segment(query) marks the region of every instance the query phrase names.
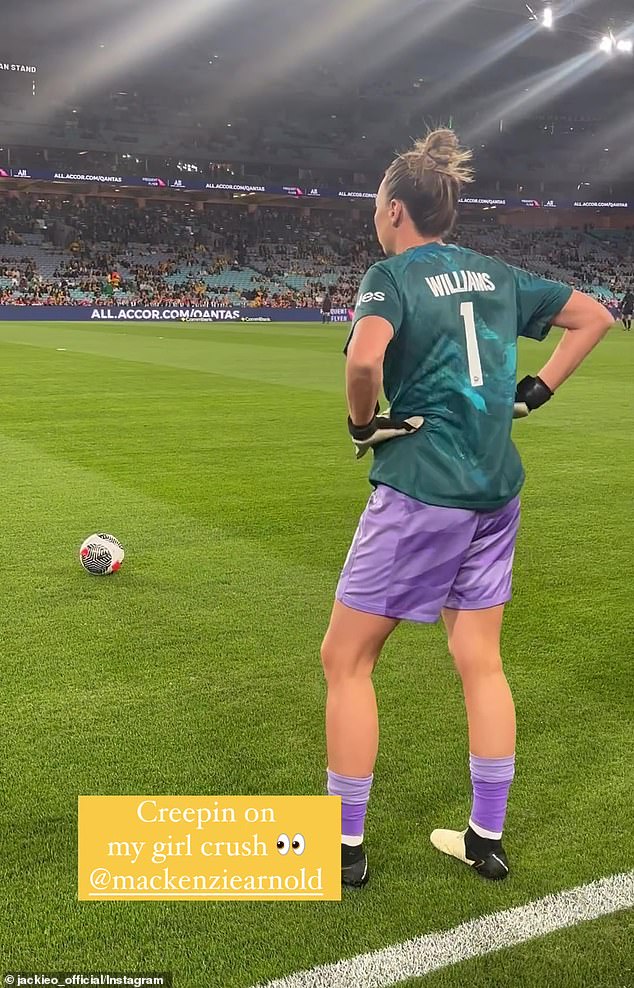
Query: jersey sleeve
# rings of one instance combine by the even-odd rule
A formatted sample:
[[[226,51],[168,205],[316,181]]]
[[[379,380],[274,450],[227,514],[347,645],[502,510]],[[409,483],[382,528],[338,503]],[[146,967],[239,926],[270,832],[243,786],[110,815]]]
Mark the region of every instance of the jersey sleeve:
[[[509,266],[515,280],[517,305],[518,335],[541,341],[545,339],[552,327],[554,317],[562,310],[573,294],[573,289],[563,283],[540,277],[515,267]]]
[[[393,326],[395,336],[400,328],[403,316],[403,307],[401,295],[395,279],[383,263],[379,262],[368,269],[362,280],[357,299],[351,330],[343,351],[346,355],[356,324],[365,316],[379,316],[387,320]]]

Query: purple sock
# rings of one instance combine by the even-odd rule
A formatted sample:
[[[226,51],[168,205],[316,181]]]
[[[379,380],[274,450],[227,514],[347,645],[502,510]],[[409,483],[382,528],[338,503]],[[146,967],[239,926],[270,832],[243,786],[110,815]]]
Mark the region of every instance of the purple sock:
[[[473,800],[469,827],[481,837],[492,839],[500,839],[502,835],[510,786],[514,776],[515,755],[502,758],[483,758],[470,754],[470,770],[473,789]]]
[[[373,779],[373,775],[363,778],[355,778],[336,774],[328,769],[327,774],[327,789],[328,795],[340,796],[342,800],[342,839],[343,843],[360,844],[364,834],[364,824],[371,787]],[[350,842],[345,838],[351,838]]]

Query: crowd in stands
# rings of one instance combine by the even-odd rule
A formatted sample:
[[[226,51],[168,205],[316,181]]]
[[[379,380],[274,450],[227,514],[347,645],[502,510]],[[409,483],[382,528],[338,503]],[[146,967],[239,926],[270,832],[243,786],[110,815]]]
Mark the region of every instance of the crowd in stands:
[[[604,299],[619,297],[627,292],[634,282],[634,229],[617,238],[606,238],[592,231],[546,230],[528,232],[506,227],[497,226],[488,230],[471,227],[458,230],[457,241],[483,253],[501,257],[508,262],[555,280],[561,280],[582,291],[593,292]]]
[[[42,198],[23,196],[0,199],[0,304],[128,304],[167,307],[232,307],[237,306],[306,307],[318,305],[327,294],[333,306],[350,307],[355,299],[363,272],[380,256],[370,212],[257,208],[206,204],[201,209],[153,201],[143,208],[128,200]],[[523,231],[496,224],[472,223],[459,227],[454,241],[609,299],[618,300],[634,284],[634,230],[612,241],[590,231]]]

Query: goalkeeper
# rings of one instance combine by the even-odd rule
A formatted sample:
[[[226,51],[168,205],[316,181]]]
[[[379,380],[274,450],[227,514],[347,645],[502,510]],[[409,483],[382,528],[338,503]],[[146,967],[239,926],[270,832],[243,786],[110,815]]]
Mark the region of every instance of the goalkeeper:
[[[437,829],[430,836],[434,846],[489,879],[504,879],[510,864],[501,841],[509,791],[514,774],[516,730],[513,699],[501,663],[500,638],[504,607],[511,595],[511,579],[524,473],[511,437],[512,417],[526,417],[550,400],[614,322],[606,309],[593,299],[570,288],[441,240],[454,224],[461,188],[472,179],[469,151],[461,148],[453,131],[439,129],[389,165],[376,197],[375,232],[387,258],[372,266],[363,278],[347,348],[346,380],[350,431],[358,456],[375,451],[369,479],[374,490],[362,516],[338,584],[334,606],[321,651],[327,686],[326,722],[329,793],[342,798],[342,883],[358,887],[367,883],[369,872],[363,830],[378,748],[378,717],[372,674],[386,640],[402,620],[432,624],[442,616],[451,653],[462,682],[468,725],[473,802],[459,829]],[[554,323],[568,330],[539,374],[516,383],[518,335],[542,341]],[[390,406],[389,415],[376,416],[376,403],[382,385]]]

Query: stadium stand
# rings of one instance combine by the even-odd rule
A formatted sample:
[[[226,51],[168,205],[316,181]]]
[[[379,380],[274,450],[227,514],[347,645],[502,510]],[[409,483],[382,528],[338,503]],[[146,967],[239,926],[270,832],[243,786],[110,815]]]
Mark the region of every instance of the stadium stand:
[[[92,304],[98,302],[237,305],[296,307],[314,306],[328,292],[334,305],[353,305],[362,274],[379,255],[370,213],[356,216],[340,211],[303,211],[260,207],[255,210],[206,204],[203,211],[158,202],[141,209],[134,202],[97,199],[76,203],[58,198],[4,197],[0,216],[0,302],[4,304]],[[505,226],[471,222],[458,229],[456,242],[553,278],[561,279],[604,299],[619,299],[633,284],[634,231],[523,231]]]

